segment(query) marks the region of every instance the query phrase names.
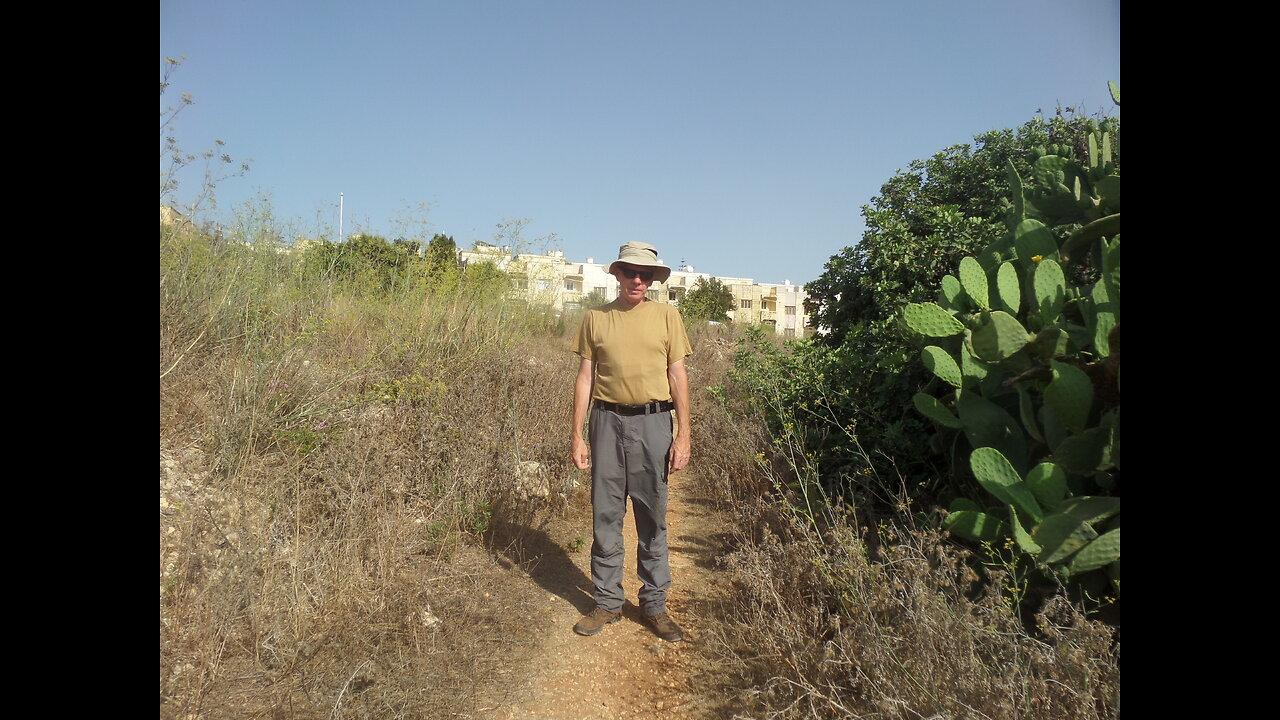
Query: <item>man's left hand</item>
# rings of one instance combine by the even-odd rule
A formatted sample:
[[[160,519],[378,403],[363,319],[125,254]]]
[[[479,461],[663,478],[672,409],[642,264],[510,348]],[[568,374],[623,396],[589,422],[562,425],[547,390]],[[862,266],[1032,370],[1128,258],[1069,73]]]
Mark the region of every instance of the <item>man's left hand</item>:
[[[681,437],[678,433],[668,453],[669,472],[673,472],[681,470],[687,466],[690,459],[691,451],[691,443],[688,436]]]

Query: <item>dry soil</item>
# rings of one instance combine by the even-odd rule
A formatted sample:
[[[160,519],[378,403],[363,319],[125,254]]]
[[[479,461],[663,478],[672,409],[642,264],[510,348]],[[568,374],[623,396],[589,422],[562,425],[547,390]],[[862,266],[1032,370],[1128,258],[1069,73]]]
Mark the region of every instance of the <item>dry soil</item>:
[[[624,586],[628,599],[621,621],[608,625],[598,634],[587,638],[573,633],[572,626],[592,607],[589,552],[590,510],[581,506],[565,520],[565,525],[547,532],[547,538],[571,537],[567,545],[548,540],[542,547],[524,545],[510,551],[513,582],[534,583],[546,606],[528,612],[528,627],[538,638],[531,653],[520,653],[521,668],[511,668],[509,686],[494,690],[492,700],[480,699],[481,716],[493,720],[612,720],[616,718],[704,718],[718,716],[712,701],[698,692],[696,677],[707,667],[701,640],[709,618],[699,616],[700,601],[716,591],[714,568],[718,526],[712,504],[699,497],[689,470],[672,475],[668,513],[668,529],[673,586],[668,598],[668,610],[684,631],[684,640],[673,643],[658,639],[642,617],[636,600],[640,584],[635,575],[635,530],[630,511],[626,521],[627,565]]]

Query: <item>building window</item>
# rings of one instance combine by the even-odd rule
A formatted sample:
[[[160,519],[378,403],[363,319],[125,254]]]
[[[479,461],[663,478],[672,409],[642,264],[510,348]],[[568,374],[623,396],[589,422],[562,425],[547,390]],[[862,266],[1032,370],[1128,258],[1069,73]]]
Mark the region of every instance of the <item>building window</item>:
[[[742,299],[740,307],[743,309],[752,309],[752,299]]]
[[[796,306],[785,306],[785,315],[790,316],[794,316],[796,313]]]
[[[572,292],[578,290],[577,284],[573,279],[567,279],[565,285],[565,290]]]
[[[551,290],[551,280],[541,279],[537,280],[537,284],[538,290],[542,291]]]
[[[675,289],[670,289],[668,293],[668,300],[671,302],[676,302],[680,299]]]

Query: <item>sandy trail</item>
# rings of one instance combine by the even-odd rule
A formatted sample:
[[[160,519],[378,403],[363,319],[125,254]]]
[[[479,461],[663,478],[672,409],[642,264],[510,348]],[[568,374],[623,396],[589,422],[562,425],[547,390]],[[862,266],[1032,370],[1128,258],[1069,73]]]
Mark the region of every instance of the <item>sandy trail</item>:
[[[621,621],[607,626],[596,636],[582,638],[571,630],[582,614],[592,608],[589,553],[590,515],[580,513],[561,531],[585,535],[588,546],[571,552],[547,535],[545,544],[526,544],[510,562],[526,572],[514,573],[520,582],[536,583],[546,605],[528,611],[530,632],[543,638],[521,672],[513,667],[511,682],[498,699],[480,703],[484,717],[496,720],[611,720],[615,718],[703,718],[710,706],[691,689],[690,672],[698,665],[705,619],[695,615],[698,599],[713,591],[717,525],[711,504],[697,497],[687,470],[671,476],[668,529],[673,586],[666,605],[685,633],[684,640],[675,644],[658,639],[642,618],[636,600],[640,584],[635,575],[635,530],[630,507],[625,525],[627,553],[624,587],[628,599]]]

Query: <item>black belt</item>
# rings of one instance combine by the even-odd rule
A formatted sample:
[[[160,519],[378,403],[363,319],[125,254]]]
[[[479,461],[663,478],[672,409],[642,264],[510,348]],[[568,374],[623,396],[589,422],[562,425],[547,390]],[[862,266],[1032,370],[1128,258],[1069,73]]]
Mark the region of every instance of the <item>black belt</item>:
[[[674,410],[674,403],[670,401],[656,401],[641,405],[618,404],[596,400],[594,402],[596,407],[616,413],[620,415],[629,416],[647,414],[654,414]]]

